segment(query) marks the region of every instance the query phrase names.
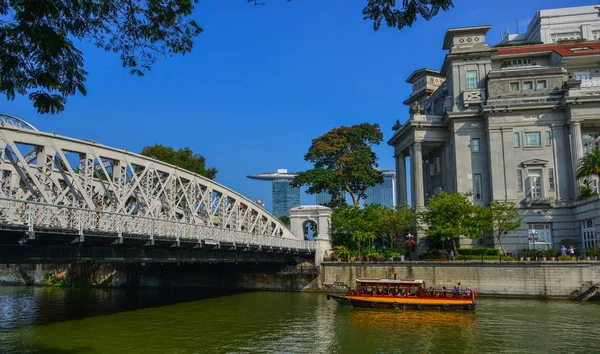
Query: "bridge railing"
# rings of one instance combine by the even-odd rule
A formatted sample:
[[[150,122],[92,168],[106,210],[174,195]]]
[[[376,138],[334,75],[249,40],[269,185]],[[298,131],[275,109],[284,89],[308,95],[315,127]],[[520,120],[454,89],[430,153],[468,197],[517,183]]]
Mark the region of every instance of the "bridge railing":
[[[188,240],[218,244],[223,243],[234,244],[240,247],[249,246],[265,248],[314,251],[315,247],[314,241],[300,241],[292,239],[250,233],[243,231],[205,225],[191,224],[161,219],[122,214],[106,211],[84,209],[61,205],[55,205],[29,201],[0,198],[0,225],[23,226],[31,231],[40,230],[52,230],[65,233],[77,233],[81,235],[100,234],[116,235],[120,237],[127,236],[151,240],[162,239],[175,241]]]

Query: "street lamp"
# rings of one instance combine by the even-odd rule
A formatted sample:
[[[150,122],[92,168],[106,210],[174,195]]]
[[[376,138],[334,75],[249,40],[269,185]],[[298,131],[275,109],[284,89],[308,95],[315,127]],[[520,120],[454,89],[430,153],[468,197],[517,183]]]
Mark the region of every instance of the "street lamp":
[[[537,251],[535,245],[535,241],[539,240],[538,236],[538,232],[536,230],[532,230],[530,231],[529,232],[529,236],[528,240],[531,241],[532,241],[533,245],[534,255],[534,261],[537,261]]]

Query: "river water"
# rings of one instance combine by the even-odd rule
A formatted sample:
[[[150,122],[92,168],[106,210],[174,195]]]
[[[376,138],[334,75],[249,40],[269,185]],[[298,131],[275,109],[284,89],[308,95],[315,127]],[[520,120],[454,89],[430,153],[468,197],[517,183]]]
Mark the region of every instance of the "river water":
[[[477,311],[473,313],[364,310],[338,306],[333,300],[327,301],[324,294],[268,292],[226,293],[195,289],[155,290],[124,290],[0,287],[0,353],[596,353],[600,351],[600,304],[565,301],[526,300],[479,298]]]

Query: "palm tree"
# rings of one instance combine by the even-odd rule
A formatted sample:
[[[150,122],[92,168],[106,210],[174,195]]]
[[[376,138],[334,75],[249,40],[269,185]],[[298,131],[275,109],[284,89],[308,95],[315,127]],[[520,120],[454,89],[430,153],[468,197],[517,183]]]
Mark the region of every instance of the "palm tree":
[[[594,149],[581,158],[579,162],[578,169],[576,174],[576,178],[580,179],[589,176],[596,176],[600,179],[600,149]]]

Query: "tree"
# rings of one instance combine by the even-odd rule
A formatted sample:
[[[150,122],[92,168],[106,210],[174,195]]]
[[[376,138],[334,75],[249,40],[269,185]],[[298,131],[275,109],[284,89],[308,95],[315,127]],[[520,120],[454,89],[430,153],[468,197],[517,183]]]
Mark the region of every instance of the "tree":
[[[168,163],[182,168],[188,171],[201,175],[210,179],[215,179],[218,171],[215,167],[206,168],[206,162],[204,157],[200,154],[196,154],[188,147],[175,150],[172,147],[156,144],[152,146],[145,146],[140,153],[145,156],[155,158],[160,161]]]
[[[79,93],[86,95],[85,81],[87,73],[83,68],[84,61],[83,54],[75,45],[74,41],[88,41],[105,50],[119,54],[123,67],[128,68],[132,74],[144,75],[159,57],[188,53],[193,49],[193,39],[204,30],[190,16],[199,0],[0,0],[0,91],[9,100],[14,100],[17,95],[27,95],[39,113],[57,114],[63,111],[69,97]],[[373,20],[375,30],[379,29],[383,20],[390,27],[402,28],[412,25],[419,15],[429,21],[441,10],[445,11],[453,6],[453,0],[404,0],[398,4],[396,0],[369,0],[363,11],[364,19]],[[246,0],[257,5],[264,5],[266,1]]]
[[[454,251],[458,256],[458,251],[456,245],[456,240],[462,236],[474,239],[481,238],[485,232],[489,230],[489,209],[482,206],[476,206],[471,202],[469,193],[447,193],[444,190],[437,195],[429,199],[427,210],[421,213],[420,217],[428,228],[426,231],[427,236],[438,241],[452,241]]]
[[[189,17],[198,0],[43,0],[0,0],[0,91],[11,101],[18,95],[28,95],[38,112],[55,114],[63,111],[68,98],[78,93],[86,95],[85,82],[87,73],[83,68],[84,61],[82,52],[75,47],[74,41],[90,41],[100,48],[120,54],[123,67],[129,68],[132,74],[143,75],[159,57],[186,53],[192,50],[194,37],[201,33],[202,29]]]
[[[398,248],[400,239],[403,238],[414,225],[415,221],[415,215],[411,210],[406,207],[398,207],[394,209],[381,208],[377,221],[377,228],[382,235],[386,235],[388,244],[388,247]]]
[[[289,228],[290,226],[290,217],[285,215],[279,217],[279,221],[285,225]]]
[[[578,179],[584,178],[590,176],[596,176],[600,179],[600,149],[594,149],[589,152],[579,160],[578,169],[576,175]]]
[[[497,201],[493,200],[490,204],[491,232],[493,232],[500,245],[501,251],[504,256],[506,254],[502,243],[502,236],[507,233],[515,230],[521,225],[523,218],[519,215],[517,206],[514,203]]]
[[[448,11],[453,5],[453,0],[404,0],[400,1],[394,0],[368,0],[367,6],[363,10],[364,19],[368,19],[373,21],[374,30],[378,30],[381,26],[381,22],[385,21],[388,27],[394,27],[401,29],[407,26],[411,27],[419,15],[428,21],[438,14],[439,10]]]
[[[313,140],[308,152],[304,157],[306,161],[314,163],[314,169],[299,173],[290,184],[295,187],[308,186],[307,193],[312,194],[328,191],[332,196],[332,205],[346,205],[345,195],[346,191],[350,196],[355,207],[360,206],[360,202],[366,195],[367,188],[383,182],[383,176],[377,169],[377,155],[372,151],[371,146],[381,143],[383,137],[378,124],[363,123],[349,127],[345,126],[333,129],[327,133]]]
[[[332,243],[335,245],[341,245],[345,246],[349,249],[357,249],[356,241],[366,233],[376,233],[380,207],[377,205],[369,205],[363,208],[348,205],[335,209],[332,215]],[[354,235],[358,232],[360,237]]]

